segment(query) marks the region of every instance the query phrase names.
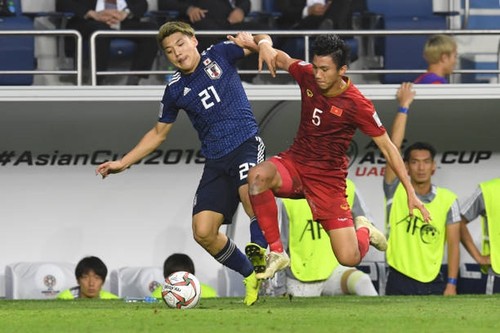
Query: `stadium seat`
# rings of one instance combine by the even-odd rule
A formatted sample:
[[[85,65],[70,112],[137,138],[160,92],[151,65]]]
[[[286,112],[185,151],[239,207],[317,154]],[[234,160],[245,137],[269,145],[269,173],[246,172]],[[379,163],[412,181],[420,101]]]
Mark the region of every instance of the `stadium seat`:
[[[35,66],[34,45],[34,36],[0,36],[0,71],[23,70],[34,70]],[[22,11],[21,0],[13,0],[13,12],[11,16],[4,16],[0,15],[0,30],[33,30],[33,23],[30,18],[24,16]],[[0,75],[0,85],[31,85],[33,82],[33,75],[27,74],[7,74],[5,75]],[[9,14],[5,12],[3,15]]]
[[[163,270],[159,267],[122,267],[111,272],[110,277],[110,291],[120,297],[144,297],[151,296],[151,294],[158,286],[162,284],[164,280],[163,275]]]
[[[367,7],[370,12],[380,15],[380,19],[377,23],[376,29],[395,30],[443,30],[447,28],[446,16],[440,15],[434,15],[433,8],[433,0],[401,0],[397,1],[389,0],[367,0]],[[387,70],[414,70],[419,69],[424,70],[428,67],[422,55],[425,43],[429,36],[425,35],[413,35],[411,36],[387,36],[383,38],[377,38],[377,44],[375,48],[383,56],[383,68]],[[406,74],[387,74],[381,75],[380,81],[384,83],[397,84],[407,81],[413,82],[419,74]]]
[[[463,15],[462,18],[462,28],[469,30],[496,30],[500,29],[500,13],[499,15],[500,3],[498,0],[475,0],[469,2],[469,9],[467,12],[464,7],[464,0],[462,0]],[[491,51],[479,53],[475,52],[466,53],[462,53],[460,59],[460,68],[467,70],[477,69],[480,70],[497,70],[500,62],[499,55],[500,45],[498,41],[498,36],[490,36],[481,36],[483,45],[498,45],[498,47]],[[492,73],[475,74],[471,73],[469,74],[462,74],[461,79],[461,83],[481,83],[500,82],[500,75]]]
[[[10,264],[5,267],[5,289],[6,299],[54,299],[58,293],[66,289],[73,287],[77,284],[74,271],[76,266],[70,263],[58,262],[18,262]]]

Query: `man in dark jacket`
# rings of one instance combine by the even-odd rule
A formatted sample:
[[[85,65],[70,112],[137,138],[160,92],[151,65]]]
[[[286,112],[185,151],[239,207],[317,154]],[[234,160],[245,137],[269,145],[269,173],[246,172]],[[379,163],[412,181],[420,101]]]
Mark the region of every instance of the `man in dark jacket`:
[[[157,30],[158,28],[156,23],[149,21],[140,21],[148,9],[148,5],[147,0],[57,0],[57,10],[63,12],[70,12],[74,14],[68,22],[67,28],[79,31],[86,43],[94,31],[103,30]],[[158,49],[154,36],[132,37],[122,37],[131,40],[137,44],[136,51],[132,60],[131,70],[135,71],[150,70]],[[97,71],[105,71],[108,67],[109,53],[111,38],[100,37],[96,39],[96,65]],[[148,77],[146,76],[129,76],[126,84],[137,84],[140,77]],[[74,44],[67,43],[66,53],[74,53]]]

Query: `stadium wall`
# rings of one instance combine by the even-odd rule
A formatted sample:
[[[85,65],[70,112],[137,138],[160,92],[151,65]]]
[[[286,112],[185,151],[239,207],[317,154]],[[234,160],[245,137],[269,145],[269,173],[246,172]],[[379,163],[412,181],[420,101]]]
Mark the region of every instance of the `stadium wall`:
[[[0,87],[0,215],[2,240],[0,246],[0,297],[5,295],[3,269],[10,263],[21,261],[43,261],[76,262],[85,255],[96,255],[102,258],[110,270],[125,266],[161,266],[165,257],[174,252],[185,252],[194,258],[198,276],[205,283],[218,287],[218,274],[221,267],[192,240],[190,219],[192,200],[203,165],[197,137],[186,116],[182,112],[168,139],[158,151],[123,173],[104,180],[94,174],[95,167],[104,160],[118,157],[127,152],[156,121],[163,87]],[[448,85],[444,86],[418,86],[416,99],[411,108],[407,139],[432,142],[440,152],[437,158],[438,168],[434,180],[436,184],[454,190],[462,201],[474,191],[478,182],[498,176],[500,161],[500,138],[499,85]],[[298,122],[300,105],[297,87],[293,85],[251,86],[246,88],[268,148],[268,156],[284,149],[292,142]],[[357,134],[350,151],[351,161],[349,175],[357,184],[377,225],[383,228],[384,210],[382,179],[384,162],[375,146],[365,136]],[[389,129],[397,106],[395,98],[397,85],[360,85],[361,92],[373,100],[384,125]],[[241,210],[236,216],[235,240],[242,248],[248,240],[248,222]],[[382,254],[370,250],[366,261],[384,261]],[[480,242],[480,223],[473,223],[472,230],[476,243]],[[462,250],[462,261],[470,263],[472,259]]]

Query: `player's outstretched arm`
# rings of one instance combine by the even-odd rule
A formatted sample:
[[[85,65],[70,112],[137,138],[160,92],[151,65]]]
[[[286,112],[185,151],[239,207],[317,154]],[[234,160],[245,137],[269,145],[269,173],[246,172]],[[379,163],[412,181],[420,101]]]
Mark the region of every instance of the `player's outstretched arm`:
[[[413,88],[413,84],[408,82],[403,82],[399,88],[396,95],[399,103],[399,107],[393,122],[391,131],[390,138],[398,150],[400,151],[402,146],[405,135],[407,122],[408,118],[408,110],[415,96],[415,92]],[[393,183],[396,177],[396,173],[392,169],[390,165],[386,165],[386,170],[384,174],[384,179],[385,183],[389,184]]]
[[[100,174],[104,178],[111,174],[119,173],[141,160],[155,150],[166,138],[173,124],[171,123],[164,123],[158,122],[151,130],[147,132],[135,147],[119,160],[105,162],[99,165],[96,169],[96,175]]]
[[[423,203],[417,197],[414,189],[407,175],[405,166],[398,149],[389,138],[388,134],[384,133],[383,135],[376,137],[372,137],[372,138],[384,156],[387,162],[400,180],[406,191],[408,199],[409,214],[413,216],[413,209],[419,209],[425,222],[429,222],[431,219],[429,211],[425,208]]]

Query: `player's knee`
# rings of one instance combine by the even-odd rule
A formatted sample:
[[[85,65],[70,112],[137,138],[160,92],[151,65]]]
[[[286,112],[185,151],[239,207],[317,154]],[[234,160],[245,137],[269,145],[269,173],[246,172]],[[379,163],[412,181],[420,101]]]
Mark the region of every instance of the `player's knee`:
[[[359,251],[358,253],[352,252],[354,253],[347,253],[335,254],[339,263],[344,266],[350,267],[354,267],[358,265],[361,261],[361,256],[359,255]]]
[[[211,244],[215,241],[216,237],[216,233],[215,235],[210,229],[206,228],[194,228],[193,232],[193,236],[196,242],[202,246],[205,247]]]
[[[260,193],[269,187],[270,179],[266,173],[264,168],[263,168],[258,165],[250,169],[247,180],[249,188],[249,194],[254,195]]]

